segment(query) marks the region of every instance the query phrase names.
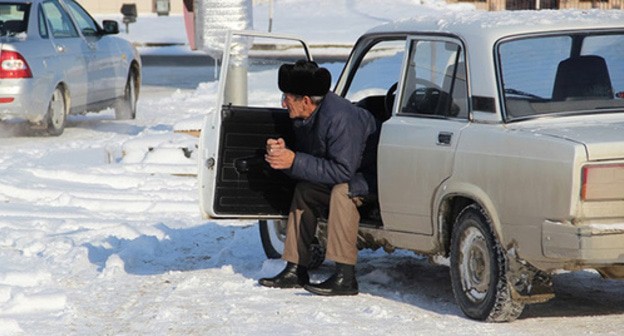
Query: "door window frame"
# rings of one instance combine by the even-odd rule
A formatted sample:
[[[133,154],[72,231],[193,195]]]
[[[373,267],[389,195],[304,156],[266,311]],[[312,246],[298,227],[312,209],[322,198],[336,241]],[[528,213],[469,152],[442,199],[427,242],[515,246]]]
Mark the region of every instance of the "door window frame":
[[[404,59],[401,77],[397,90],[397,94],[393,110],[393,115],[412,117],[463,120],[467,121],[471,119],[471,114],[472,108],[470,98],[470,82],[468,74],[468,54],[466,50],[465,43],[459,38],[455,36],[446,34],[424,34],[422,35],[415,35],[409,36],[406,42],[406,47],[407,51]],[[462,60],[464,64],[463,69],[454,68],[457,70],[463,70],[465,79],[465,101],[463,105],[466,111],[456,116],[433,115],[412,113],[405,113],[400,111],[400,106],[404,100],[406,82],[410,72],[409,68],[414,46],[418,41],[428,41],[438,43],[452,43],[457,45],[460,49],[460,56],[455,60]]]

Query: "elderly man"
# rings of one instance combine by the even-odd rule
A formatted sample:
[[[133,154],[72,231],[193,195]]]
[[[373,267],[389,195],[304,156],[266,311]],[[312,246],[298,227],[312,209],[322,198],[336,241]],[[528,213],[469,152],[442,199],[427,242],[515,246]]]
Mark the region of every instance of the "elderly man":
[[[281,288],[294,288],[303,287],[310,292],[321,295],[358,295],[358,286],[355,275],[355,266],[357,258],[357,234],[360,217],[357,208],[371,186],[365,174],[375,162],[367,162],[363,165],[362,160],[368,140],[376,131],[376,123],[371,113],[352,104],[347,100],[329,91],[331,76],[328,70],[308,61],[299,61],[294,64],[285,64],[280,67],[278,75],[278,86],[283,93],[282,106],[287,108],[295,131],[296,144],[286,144],[283,139],[268,139],[265,158],[272,168],[282,170],[291,177],[299,181],[296,186],[289,214],[283,257],[287,262],[285,269],[273,278],[261,278],[259,282],[262,286]],[[335,262],[337,270],[330,278],[319,284],[310,284],[307,266],[310,261],[310,246],[314,239],[318,217],[328,209],[328,238],[326,258]]]

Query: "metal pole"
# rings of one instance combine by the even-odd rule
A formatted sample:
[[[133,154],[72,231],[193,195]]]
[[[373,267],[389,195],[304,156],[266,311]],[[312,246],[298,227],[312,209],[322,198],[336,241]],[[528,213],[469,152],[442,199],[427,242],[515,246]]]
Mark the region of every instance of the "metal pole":
[[[214,78],[215,80],[219,80],[219,70],[218,57],[214,57]]]
[[[273,0],[270,0],[269,3],[269,21],[268,32],[270,32],[272,31],[273,15]]]
[[[540,7],[541,3],[540,4],[541,0],[536,0],[536,4],[535,6],[536,10],[539,10],[541,6]]]

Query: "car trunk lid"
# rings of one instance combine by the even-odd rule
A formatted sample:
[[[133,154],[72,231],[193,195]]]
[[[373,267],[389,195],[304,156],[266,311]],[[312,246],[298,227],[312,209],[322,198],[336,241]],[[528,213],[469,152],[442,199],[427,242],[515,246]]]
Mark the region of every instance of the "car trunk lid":
[[[560,118],[554,119],[545,124],[542,124],[538,127],[526,129],[532,133],[555,137],[572,141],[584,145],[586,149],[589,161],[598,161],[624,159],[624,114],[609,116],[594,116],[590,119],[586,117],[572,121],[562,123]]]

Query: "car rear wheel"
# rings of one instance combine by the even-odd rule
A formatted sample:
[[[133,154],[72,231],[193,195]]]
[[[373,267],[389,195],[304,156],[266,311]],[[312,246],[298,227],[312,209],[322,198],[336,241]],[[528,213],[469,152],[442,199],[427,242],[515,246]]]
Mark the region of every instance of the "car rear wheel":
[[[134,71],[130,71],[126,84],[124,91],[124,95],[123,99],[118,102],[115,107],[115,115],[116,119],[121,120],[127,120],[136,118],[136,108],[138,96],[137,93],[137,76]]]
[[[286,227],[286,220],[260,220],[259,223],[260,235],[263,249],[268,259],[277,259],[281,258],[283,252],[284,246]]]
[[[259,225],[260,235],[263,248],[266,256],[270,259],[281,259],[284,248],[284,244],[286,237],[286,229],[287,221],[279,219],[280,220],[260,220]],[[311,254],[311,260],[308,266],[309,269],[314,269],[319,267],[323,262],[325,258],[325,248],[317,241],[310,246]]]
[[[521,314],[524,308],[524,304],[513,300],[507,278],[507,261],[504,251],[492,232],[488,216],[477,205],[472,205],[463,209],[458,217],[454,227],[451,242],[451,266],[450,270],[453,293],[462,311],[469,317],[474,319],[495,322],[513,321]]]
[[[46,116],[47,130],[46,128],[48,134],[54,136],[58,136],[62,134],[66,125],[67,107],[64,93],[61,87],[57,87],[53,93],[48,106],[48,110]]]

